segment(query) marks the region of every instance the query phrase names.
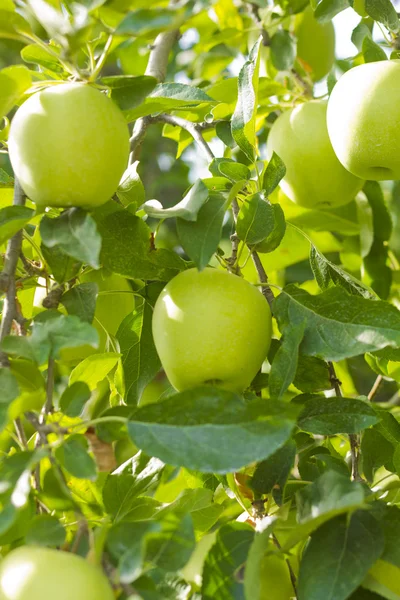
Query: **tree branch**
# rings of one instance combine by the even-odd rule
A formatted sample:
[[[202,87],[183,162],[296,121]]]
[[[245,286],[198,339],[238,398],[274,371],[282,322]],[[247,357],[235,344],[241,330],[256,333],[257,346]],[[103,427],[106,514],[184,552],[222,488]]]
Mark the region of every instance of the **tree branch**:
[[[372,401],[378,390],[383,380],[383,376],[382,375],[378,375],[368,395],[368,400],[371,401]]]
[[[260,258],[256,251],[252,251],[251,255],[252,257],[253,263],[256,269],[260,283],[265,284],[262,288],[262,292],[264,296],[268,302],[271,309],[274,301],[274,296],[272,291],[268,283],[268,277]]]
[[[1,325],[0,326],[0,341],[10,334],[13,322],[18,316],[18,310],[16,298],[16,290],[15,275],[22,245],[22,230],[20,230],[8,241],[3,270],[0,276],[0,291],[6,292],[6,296],[4,300]],[[25,203],[25,195],[21,187],[17,178],[15,177],[13,206],[23,206]],[[0,366],[8,366],[9,362],[7,356],[4,352],[0,352]]]
[[[209,146],[202,136],[202,132],[208,128],[214,128],[215,123],[206,124],[200,123],[195,123],[174,115],[165,114],[161,114],[154,117],[149,117],[149,123],[166,123],[174,126],[178,126],[187,131],[192,136],[194,140],[202,149],[209,160],[212,161],[215,157]]]
[[[363,481],[363,480],[359,472],[359,440],[357,434],[349,434],[350,447],[351,457],[351,464],[352,468],[351,471],[352,479],[355,481]],[[341,384],[340,380],[337,377],[334,365],[330,360],[328,364],[329,371],[331,384],[335,391],[337,397],[342,397]]]
[[[175,29],[170,31],[165,32],[158,35],[152,47],[149,58],[146,70],[145,75],[153,77],[161,83],[165,80],[167,72],[169,55],[172,48],[179,36],[179,30]],[[129,164],[133,164],[139,157],[142,144],[144,140],[147,128],[150,122],[148,117],[143,117],[136,120],[130,142],[131,151],[129,159]]]

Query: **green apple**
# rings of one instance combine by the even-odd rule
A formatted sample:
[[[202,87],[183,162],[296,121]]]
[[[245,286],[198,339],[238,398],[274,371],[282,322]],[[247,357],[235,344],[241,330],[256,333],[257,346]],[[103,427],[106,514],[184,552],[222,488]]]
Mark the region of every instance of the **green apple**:
[[[363,181],[348,172],[338,160],[333,150],[328,134],[326,123],[327,103],[318,101],[309,101],[283,113],[274,123],[269,134],[267,142],[267,156],[269,160],[272,156],[273,152],[277,153],[286,165],[286,174],[280,183],[282,191],[293,201],[302,207],[323,209],[343,205],[351,201],[363,186]]]
[[[332,22],[324,23],[320,23],[315,19],[311,5],[306,10],[296,16],[295,27],[295,32],[297,39],[297,56],[307,72],[309,72],[313,80],[317,81],[321,79],[329,73],[333,65],[335,56],[335,31]]]
[[[171,384],[179,391],[205,384],[211,384],[236,392],[241,392],[248,387],[260,368],[267,354],[271,338],[271,313],[268,304],[258,289],[240,277],[221,270],[207,268],[200,272],[196,269],[190,269],[179,274],[167,284],[161,293],[155,305],[152,324],[154,341],[162,364]]]
[[[398,99],[400,83],[400,60],[387,60],[360,65],[346,72],[334,87],[328,104],[327,121],[328,129],[333,148],[340,162],[354,175],[369,180],[400,180],[400,105]]]
[[[90,209],[108,201],[114,193],[127,164],[129,152],[129,131],[123,116],[115,104],[100,91],[84,83],[61,83],[47,88],[33,95],[20,107],[11,123],[9,139],[9,154],[13,169],[25,193],[31,200],[40,205],[58,207],[78,206]]]
[[[22,546],[9,553],[2,561],[0,565],[0,600],[114,600],[114,595],[110,585],[101,570],[77,555],[47,548],[28,546]]]

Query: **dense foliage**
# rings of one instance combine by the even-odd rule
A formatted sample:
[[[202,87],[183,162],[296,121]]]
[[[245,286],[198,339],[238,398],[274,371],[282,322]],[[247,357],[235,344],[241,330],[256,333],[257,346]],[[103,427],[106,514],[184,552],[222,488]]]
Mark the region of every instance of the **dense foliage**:
[[[0,331],[0,537],[0,598],[6,600],[47,600],[76,581],[73,574],[89,568],[85,562],[69,564],[66,578],[62,561],[76,553],[103,570],[119,600],[347,600],[400,599],[400,242],[400,188],[397,181],[365,181],[346,170],[333,151],[326,124],[326,102],[341,76],[366,63],[374,63],[364,96],[389,63],[391,89],[384,78],[369,121],[337,129],[332,116],[329,133],[352,168],[354,139],[367,157],[382,146],[379,160],[396,163],[390,171],[395,179],[399,153],[391,137],[400,124],[398,63],[400,20],[391,0],[256,0],[0,0],[0,220],[2,317]],[[260,287],[263,309],[249,317],[245,291],[228,319],[229,331],[218,330],[224,309],[211,305],[203,342],[182,328],[176,347],[162,350],[165,314],[152,324],[153,307],[166,284],[185,271],[210,266]],[[15,551],[20,546],[38,546],[67,552],[35,554],[40,578],[17,596],[6,595],[6,565],[28,560],[30,549]],[[269,309],[273,317],[272,341],[262,368],[246,389],[200,374],[247,363],[252,377],[267,346],[256,318],[262,315],[268,332]],[[355,55],[336,59],[333,18],[344,10],[360,19],[351,36]],[[245,317],[258,334],[255,348],[235,348]],[[181,285],[185,297],[195,293],[195,278]],[[193,305],[195,317],[208,297],[199,292]],[[176,391],[167,380],[165,370],[177,368]],[[385,179],[385,164],[373,164],[375,179]],[[107,581],[100,579],[97,594],[108,598]],[[186,345],[199,366],[187,368]],[[353,117],[337,105],[334,119]],[[67,100],[65,81],[78,93]],[[194,387],[179,382],[199,380],[208,384]],[[84,146],[76,141],[89,131]],[[46,591],[46,564],[51,582]]]

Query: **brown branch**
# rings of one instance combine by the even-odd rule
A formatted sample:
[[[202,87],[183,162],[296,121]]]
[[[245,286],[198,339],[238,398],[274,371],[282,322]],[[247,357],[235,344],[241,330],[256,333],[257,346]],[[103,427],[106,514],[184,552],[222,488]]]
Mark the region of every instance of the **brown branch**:
[[[20,230],[8,241],[3,270],[0,276],[0,291],[6,292],[3,308],[1,325],[0,326],[0,341],[11,333],[13,321],[18,317],[19,311],[17,305],[15,275],[22,245],[22,230]],[[25,195],[17,179],[15,177],[13,206],[23,206],[25,203]],[[7,356],[4,352],[0,352],[0,366],[8,366],[9,362]]]
[[[357,434],[349,434],[350,447],[351,457],[351,476],[354,481],[364,481],[359,472],[359,439]],[[337,397],[342,397],[341,384],[340,380],[337,378],[335,368],[332,362],[330,360],[328,364],[330,379],[332,386],[334,389]]]
[[[267,284],[262,286],[262,292],[264,296],[268,302],[271,309],[272,309],[274,298],[273,292],[268,284],[268,277],[260,258],[256,251],[252,251],[251,256],[258,275],[259,282],[262,284]]]
[[[262,20],[259,14],[259,6],[253,2],[250,6],[250,13],[253,18],[255,22],[260,28],[260,35],[262,36],[262,40],[263,46],[268,47],[270,46],[271,42],[270,36],[264,27]]]
[[[382,375],[378,375],[368,395],[368,400],[371,401],[372,401],[378,390],[383,380],[383,376]]]

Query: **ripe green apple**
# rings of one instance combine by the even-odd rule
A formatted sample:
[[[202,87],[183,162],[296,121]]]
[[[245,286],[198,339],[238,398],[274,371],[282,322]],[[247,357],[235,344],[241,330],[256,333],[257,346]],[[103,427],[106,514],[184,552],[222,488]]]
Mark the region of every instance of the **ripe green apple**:
[[[382,61],[360,65],[350,70],[343,75],[333,89],[328,105],[327,120],[329,134],[333,148],[340,162],[353,174],[368,180],[400,180],[400,105],[398,99],[400,80],[400,60],[392,61]]]
[[[240,392],[247,388],[260,368],[267,354],[271,338],[271,313],[267,302],[257,288],[241,278],[221,270],[207,268],[200,272],[196,269],[190,269],[181,273],[169,282],[160,294],[154,309],[152,326],[155,345],[166,374],[171,384],[179,391],[204,384],[212,384],[231,391]]]
[[[363,186],[363,181],[348,172],[341,164],[334,153],[328,134],[326,123],[326,115],[327,107],[326,103],[317,101],[309,101],[285,112],[274,122],[267,140],[267,156],[269,160],[275,151],[285,163],[287,171],[285,176],[280,183],[281,190],[293,201],[299,205],[308,208],[329,208],[343,205],[351,201]]]
[[[22,546],[9,553],[2,561],[0,565],[0,600],[114,600],[114,595],[110,585],[101,570],[77,555],[47,548],[28,546]]]
[[[129,152],[129,131],[123,116],[115,104],[100,91],[84,83],[62,83],[47,88],[31,96],[18,110],[11,124],[9,139],[9,154],[13,169],[26,195],[38,205],[58,207],[78,206],[90,209],[108,201],[114,193],[127,164]]]
[[[304,12],[300,13],[296,16],[295,27],[295,32],[297,39],[297,55],[307,72],[309,72],[313,80],[317,81],[321,79],[329,73],[333,65],[335,56],[335,31],[332,22],[321,24],[315,19],[311,5]]]

